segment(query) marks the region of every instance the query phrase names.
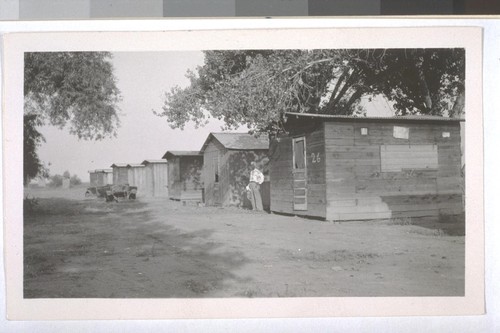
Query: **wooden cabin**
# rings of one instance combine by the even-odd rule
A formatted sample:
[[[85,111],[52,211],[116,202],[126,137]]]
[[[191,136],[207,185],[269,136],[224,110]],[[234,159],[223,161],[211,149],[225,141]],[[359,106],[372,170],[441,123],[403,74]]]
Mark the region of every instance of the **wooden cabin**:
[[[111,165],[111,166],[113,174],[113,184],[116,185],[123,185],[128,184],[128,175],[127,164],[125,163],[115,163]]]
[[[145,165],[141,164],[127,164],[128,177],[128,181],[129,185],[138,187],[137,188],[137,196],[143,196],[145,191],[146,185]]]
[[[109,185],[113,184],[113,169],[97,169],[95,170],[96,176],[96,185],[94,186],[100,186]]]
[[[245,188],[249,182],[249,176],[251,169],[251,162],[256,162],[259,169],[263,172],[265,176],[268,175],[268,151],[269,143],[268,138],[264,136],[256,137],[252,135],[244,133],[211,133],[207,138],[200,152],[203,154],[203,176],[205,204],[211,206],[233,206],[249,208],[251,205],[246,196],[246,192]],[[264,208],[268,209],[270,204],[269,193],[269,176],[261,187],[261,192]]]
[[[461,214],[464,210],[462,196],[460,119],[422,116],[375,118],[288,113],[285,127],[288,133],[272,140],[270,150],[271,211],[320,218],[332,221],[420,217]]]
[[[144,165],[145,181],[145,189],[143,193],[147,196],[152,197],[168,197],[168,166],[167,161],[162,159],[163,160],[146,160],[141,163]]]
[[[186,200],[202,202],[202,189],[203,185],[202,180],[203,155],[201,155],[199,151],[167,151],[163,157],[168,163],[168,182],[169,198],[173,200],[188,201]]]
[[[90,186],[93,187],[97,186],[98,176],[96,170],[89,170],[88,172],[89,174]]]

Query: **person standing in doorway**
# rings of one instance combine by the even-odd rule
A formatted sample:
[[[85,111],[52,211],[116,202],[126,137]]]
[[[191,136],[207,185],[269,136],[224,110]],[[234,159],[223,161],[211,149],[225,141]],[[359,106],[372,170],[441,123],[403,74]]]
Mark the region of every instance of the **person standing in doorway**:
[[[249,193],[249,198],[251,202],[253,210],[262,211],[263,207],[262,200],[260,192],[260,186],[264,181],[264,176],[262,172],[257,168],[257,164],[255,162],[251,162],[252,171],[250,173],[250,182],[246,189]]]

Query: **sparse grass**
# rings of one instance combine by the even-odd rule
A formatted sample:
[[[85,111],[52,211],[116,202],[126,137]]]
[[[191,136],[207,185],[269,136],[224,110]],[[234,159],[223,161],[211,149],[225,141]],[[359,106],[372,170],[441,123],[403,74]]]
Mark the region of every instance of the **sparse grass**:
[[[287,250],[283,250],[280,257],[284,259],[291,260],[299,260],[319,262],[335,262],[356,261],[376,258],[380,256],[375,253],[362,252],[342,250],[335,250],[329,251],[325,253],[319,253],[314,251],[304,252],[296,252]]]
[[[39,200],[35,197],[31,197],[28,195],[27,194],[23,202],[23,208],[24,214],[30,214],[34,212],[35,210],[39,205]]]
[[[465,236],[465,214],[459,215],[441,215],[437,218],[430,217],[410,218],[412,217],[394,218],[391,219],[386,223],[390,225],[409,226],[414,226],[408,233],[418,234],[426,236]]]
[[[404,217],[400,218],[391,218],[389,222],[389,224],[394,225],[399,225],[404,226],[413,225],[413,222],[411,217]]]
[[[433,229],[417,228],[419,229],[410,230],[409,233],[417,234],[427,236],[435,236],[440,237],[445,236],[448,234],[442,229]]]

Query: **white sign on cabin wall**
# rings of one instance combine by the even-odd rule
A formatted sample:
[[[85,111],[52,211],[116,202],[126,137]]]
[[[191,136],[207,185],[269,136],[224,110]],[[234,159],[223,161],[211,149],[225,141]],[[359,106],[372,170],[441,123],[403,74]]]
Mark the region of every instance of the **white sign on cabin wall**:
[[[393,130],[393,134],[394,138],[407,139],[409,139],[409,129],[408,127],[394,126]]]

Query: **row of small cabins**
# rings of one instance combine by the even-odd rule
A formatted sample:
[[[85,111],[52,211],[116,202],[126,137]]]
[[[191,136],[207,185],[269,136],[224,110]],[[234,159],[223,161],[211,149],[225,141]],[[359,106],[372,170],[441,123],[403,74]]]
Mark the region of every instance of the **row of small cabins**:
[[[289,113],[285,124],[286,134],[279,135],[269,142],[267,137],[236,133],[210,133],[200,151],[167,151],[162,160],[145,161],[141,164],[112,164],[113,183],[128,183],[139,187],[139,194],[155,196],[167,196],[176,200],[202,200],[209,206],[249,206],[245,193],[251,162],[255,161],[267,178],[261,189],[265,208],[274,212],[314,217],[330,220],[347,220],[454,215],[463,213],[463,185],[460,119],[436,117],[355,117],[294,113]],[[100,177],[96,169],[97,183],[110,179],[110,170],[102,170],[109,175]]]

